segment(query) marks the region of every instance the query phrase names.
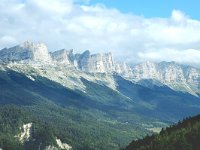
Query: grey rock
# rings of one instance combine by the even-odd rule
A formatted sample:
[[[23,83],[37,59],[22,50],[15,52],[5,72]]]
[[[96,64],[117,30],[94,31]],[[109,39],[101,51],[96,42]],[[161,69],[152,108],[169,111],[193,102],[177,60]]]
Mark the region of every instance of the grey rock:
[[[135,81],[138,82],[141,80],[147,79],[151,79],[156,80],[163,84],[167,85],[173,89],[181,91],[188,92],[194,95],[196,95],[200,92],[199,88],[200,78],[200,70],[196,68],[190,66],[186,66],[179,64],[175,62],[163,62],[157,63],[149,62],[150,61],[143,63],[137,65],[132,68],[132,75],[130,78]]]
[[[24,42],[23,44],[15,46],[16,47],[8,48],[10,49],[5,48],[1,50],[0,51],[0,58],[1,62],[5,62],[4,63],[12,61],[32,61],[43,62],[47,62],[51,61],[51,58],[48,52],[48,51],[47,47],[43,44],[36,44],[29,42]]]
[[[59,62],[60,63],[66,64],[70,65],[68,64],[73,64],[74,60],[73,48],[72,50],[61,49],[63,50],[54,51],[56,52],[51,53],[51,56],[53,60]]]

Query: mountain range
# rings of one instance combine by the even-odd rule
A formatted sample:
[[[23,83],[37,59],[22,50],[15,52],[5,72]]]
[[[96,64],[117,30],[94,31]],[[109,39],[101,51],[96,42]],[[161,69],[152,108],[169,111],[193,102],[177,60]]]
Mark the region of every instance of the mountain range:
[[[71,145],[73,149],[117,149],[124,148],[131,140],[140,138],[147,134],[151,134],[158,131],[162,128],[176,122],[182,118],[200,113],[200,100],[199,96],[200,90],[199,84],[200,78],[200,70],[194,67],[182,65],[175,62],[164,62],[156,63],[148,61],[137,65],[129,65],[123,62],[118,62],[114,60],[111,53],[99,54],[91,54],[88,50],[80,54],[73,51],[64,49],[53,52],[49,52],[47,46],[30,42],[25,42],[21,44],[13,47],[0,50],[0,105],[13,105],[32,115],[43,123],[51,126],[55,131],[52,135],[52,144],[48,142],[44,142],[43,148],[53,145],[56,146],[56,139],[58,138],[63,142]],[[24,122],[20,125],[30,124],[31,120]],[[39,141],[37,146],[40,146],[41,141]]]
[[[114,61],[111,53],[97,54],[90,54],[89,49],[81,54],[74,54],[73,50],[68,50],[64,49],[53,52],[49,52],[46,45],[41,43],[37,44],[28,41],[16,46],[9,48],[5,48],[0,51],[0,62],[3,63],[17,62],[22,63],[26,63],[31,62],[35,64],[52,64],[63,65],[75,68],[84,72],[95,73],[116,73],[127,79],[137,83],[146,85],[151,82],[160,86],[166,85],[175,90],[180,91],[187,92],[194,95],[198,96],[199,93],[200,69],[194,67],[182,65],[175,62],[164,62],[156,63],[147,61],[143,63],[131,66],[123,62],[118,62]],[[146,81],[143,80],[150,80]]]

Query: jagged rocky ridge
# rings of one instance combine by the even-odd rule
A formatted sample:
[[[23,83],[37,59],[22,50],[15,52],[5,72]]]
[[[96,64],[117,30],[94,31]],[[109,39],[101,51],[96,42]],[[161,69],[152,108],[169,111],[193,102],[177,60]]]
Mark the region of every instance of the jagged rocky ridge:
[[[161,86],[166,85],[175,90],[186,92],[190,93],[197,96],[200,92],[199,86],[200,76],[200,70],[194,67],[181,65],[174,62],[166,62],[154,63],[148,61],[131,67],[125,63],[119,63],[114,61],[111,53],[97,54],[90,54],[90,51],[86,51],[81,54],[75,54],[73,50],[68,50],[64,49],[49,53],[47,47],[43,44],[35,44],[31,42],[26,42],[22,44],[11,48],[5,48],[0,51],[0,62],[3,63],[17,62],[24,63],[32,63],[39,65],[50,64],[56,66],[67,66],[75,69],[81,71],[91,73],[118,73],[123,77],[132,81],[149,87],[155,84]]]
[[[31,60],[33,61],[42,62],[50,62],[51,60],[51,58],[47,48],[46,45],[42,44],[36,44],[29,42],[24,42],[23,44],[15,46],[9,49],[5,48],[0,51],[0,62],[2,62],[6,63],[12,61],[20,61],[27,62]]]
[[[140,81],[143,80],[147,80],[149,79],[159,81],[159,83],[154,82],[154,84],[163,84],[168,86],[176,90],[190,93],[197,96],[200,92],[199,88],[200,78],[200,70],[196,68],[189,66],[181,65],[175,62],[165,62],[155,63],[147,61],[147,62],[137,65],[132,68],[132,75],[130,78],[135,81],[143,84],[145,83]]]
[[[5,48],[0,51],[0,62],[2,63],[15,62],[22,62],[24,63],[32,61],[36,63],[56,63],[74,66],[74,67],[83,71],[90,72],[113,72],[115,71],[121,73],[128,73],[128,72],[130,68],[124,63],[114,63],[113,58],[111,53],[99,54],[90,54],[89,50],[86,51],[81,54],[74,54],[73,50],[68,50],[64,49],[49,53],[47,47],[43,44],[37,44],[30,42],[24,42],[23,44],[19,45],[9,48]]]

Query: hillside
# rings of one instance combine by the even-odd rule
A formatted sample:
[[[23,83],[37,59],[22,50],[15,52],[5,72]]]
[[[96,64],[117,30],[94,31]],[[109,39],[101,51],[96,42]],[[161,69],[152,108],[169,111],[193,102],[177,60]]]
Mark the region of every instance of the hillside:
[[[170,123],[186,116],[196,114],[200,112],[199,105],[199,99],[192,95],[185,93],[179,93],[167,87],[161,87],[147,88],[127,80],[117,75],[113,75],[113,79],[117,85],[117,91],[103,84],[99,81],[99,83],[86,79],[83,74],[80,80],[84,86],[84,91],[67,88],[66,86],[40,75],[40,71],[44,71],[46,76],[50,75],[49,71],[46,67],[36,68],[24,65],[9,66],[5,65],[1,70],[0,75],[0,100],[1,105],[13,104],[20,107],[24,110],[32,115],[36,118],[44,121],[55,129],[58,136],[62,141],[71,145],[75,150],[78,149],[119,149],[125,147],[133,138],[141,138],[148,134],[153,134],[152,129],[164,127]],[[26,67],[26,73],[22,72]]]
[[[31,115],[31,121],[22,120],[19,125],[17,120],[22,118],[16,115],[16,120],[13,120],[13,126],[16,122],[16,131],[24,127],[28,130],[35,126],[33,118],[40,122],[41,131],[47,132],[44,128],[51,130],[48,137],[41,139],[39,136],[33,140],[29,139],[30,144],[34,141],[39,140],[36,146],[41,143],[45,143],[41,149],[45,149],[45,146],[51,145],[55,146],[61,141],[70,145],[75,150],[108,150],[117,150],[123,148],[134,139],[142,138],[148,134],[150,135],[161,130],[160,129],[176,122],[188,116],[192,116],[200,113],[200,99],[198,95],[198,89],[190,91],[177,89],[182,86],[198,88],[199,78],[200,73],[198,69],[185,68],[181,65],[174,63],[165,63],[157,64],[145,63],[136,67],[131,67],[124,63],[121,64],[114,62],[111,53],[99,54],[91,54],[88,50],[81,54],[72,52],[74,50],[61,50],[50,53],[44,44],[37,44],[26,42],[25,43],[6,49],[0,50],[0,105],[5,108],[8,105],[13,105],[27,114]],[[19,139],[15,138],[16,134],[12,134],[12,139],[20,146],[25,147],[29,150],[26,144],[18,143]],[[6,135],[12,132],[9,127],[8,129],[1,132]],[[2,120],[2,125],[6,120]],[[160,67],[164,64],[165,68]],[[41,135],[36,133],[35,135]]]
[[[158,135],[146,136],[144,139],[136,140],[131,143],[127,146],[125,150],[198,150],[200,149],[200,145],[199,141],[200,137],[200,115],[194,117],[185,119],[177,124],[166,128],[161,131]]]
[[[0,148],[4,150],[20,150],[24,149],[33,150],[41,148],[41,149],[45,149],[45,147],[51,146],[59,149],[59,147],[56,142],[56,139],[57,135],[55,129],[51,126],[46,123],[46,122],[39,120],[34,117],[30,113],[26,111],[22,108],[15,105],[3,105],[5,106],[0,106]]]
[[[79,149],[118,149],[125,146],[133,137],[142,137],[147,133],[151,133],[151,132],[139,126],[138,122],[145,122],[145,117],[143,117],[138,114],[133,113],[130,109],[128,111],[126,108],[131,102],[121,95],[107,87],[90,82],[84,79],[81,79],[87,87],[87,94],[83,93],[84,92],[69,89],[59,84],[45,78],[39,76],[33,81],[24,75],[8,69],[6,72],[0,72],[0,101],[1,105],[13,104],[20,107],[31,114],[36,118],[40,120],[44,120],[47,124],[54,127],[59,136],[62,141],[71,144],[74,150]],[[135,123],[125,124],[126,120],[133,120],[129,122],[135,121]],[[147,122],[152,121],[149,118]],[[128,130],[132,132],[123,132]],[[133,108],[133,104],[129,106]],[[117,135],[120,131],[120,136]]]

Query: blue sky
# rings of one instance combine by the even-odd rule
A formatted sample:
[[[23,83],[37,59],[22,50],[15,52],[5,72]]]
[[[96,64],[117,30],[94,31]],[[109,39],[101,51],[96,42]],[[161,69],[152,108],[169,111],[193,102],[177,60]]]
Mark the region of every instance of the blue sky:
[[[200,1],[198,0],[90,0],[89,4],[92,5],[99,3],[101,3],[111,8],[115,8],[125,13],[132,13],[136,15],[139,15],[150,18],[151,17],[167,17],[171,15],[172,10],[177,9],[182,11],[188,15],[192,18],[196,19],[200,19],[200,15],[199,11]]]
[[[124,60],[129,63],[139,63],[147,60],[156,62],[163,61],[174,61],[185,64],[200,65],[200,23],[199,2],[195,0],[128,0],[45,0],[1,0],[0,7],[0,49],[6,47],[10,47],[26,41],[40,42],[45,43],[48,47],[50,52],[61,49],[74,49],[75,52],[82,52],[87,49],[94,53],[112,52],[115,58]]]

